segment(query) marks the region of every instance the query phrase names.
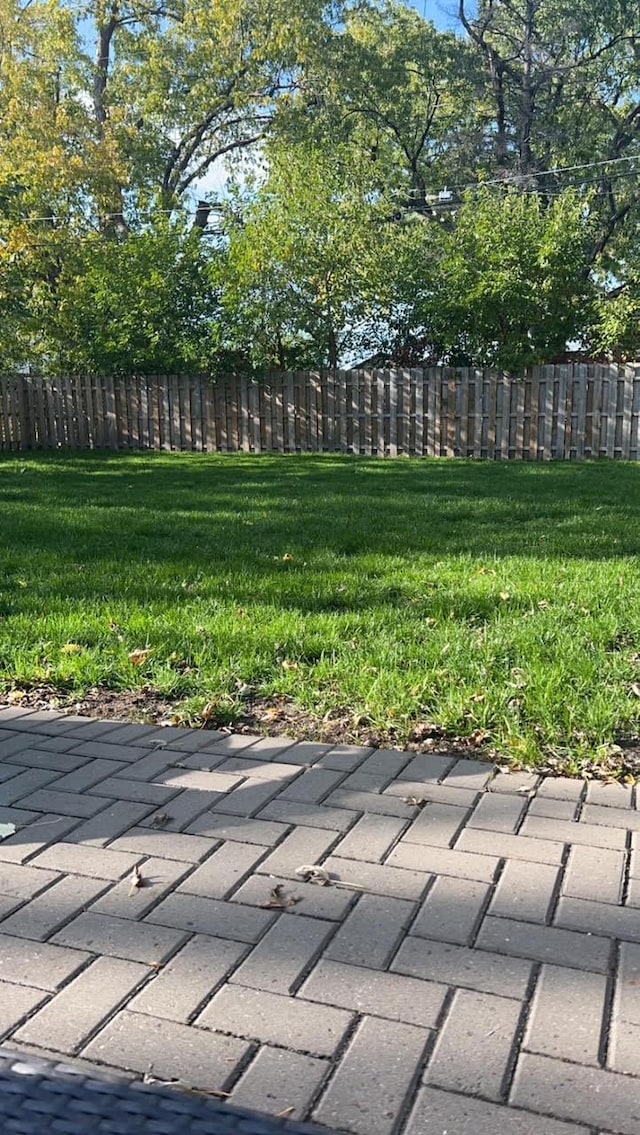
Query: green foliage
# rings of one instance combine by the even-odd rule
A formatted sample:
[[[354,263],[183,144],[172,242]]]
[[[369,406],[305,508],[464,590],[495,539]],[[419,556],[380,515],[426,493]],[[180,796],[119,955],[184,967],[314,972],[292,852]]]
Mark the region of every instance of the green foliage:
[[[467,197],[453,228],[442,237],[441,258],[442,281],[433,300],[431,315],[437,354],[458,365],[478,364],[514,370],[563,355],[567,342],[581,335],[591,291],[584,267],[592,226],[580,195],[569,190],[545,207],[539,196],[487,190]]]

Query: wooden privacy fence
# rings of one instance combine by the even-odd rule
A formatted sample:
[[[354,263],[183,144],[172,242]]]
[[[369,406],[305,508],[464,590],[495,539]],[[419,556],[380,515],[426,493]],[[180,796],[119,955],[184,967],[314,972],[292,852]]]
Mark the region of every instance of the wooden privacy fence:
[[[517,377],[474,368],[437,368],[402,370],[363,370],[284,373],[259,382],[233,376],[213,381],[205,376],[79,377],[48,378],[17,376],[0,377],[0,449],[154,449],[268,453],[331,452],[386,456],[466,456],[479,458],[540,460],[598,458],[640,459],[640,364],[627,366],[607,365],[542,366]]]

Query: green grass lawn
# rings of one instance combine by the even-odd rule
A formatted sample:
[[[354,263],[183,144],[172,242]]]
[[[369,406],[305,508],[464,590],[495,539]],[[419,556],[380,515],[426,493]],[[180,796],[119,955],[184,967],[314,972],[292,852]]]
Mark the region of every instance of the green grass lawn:
[[[486,737],[486,746],[516,761],[532,762],[555,755],[573,762],[637,730],[640,713],[640,528],[640,467],[622,464],[489,464],[458,460],[388,461],[356,458],[58,454],[5,456],[0,459],[0,691],[35,683],[81,692],[92,686],[129,689],[148,685],[185,704],[184,713],[191,721],[207,703],[219,720],[235,721],[250,695],[284,695],[318,719],[336,708],[349,712],[352,737],[370,732],[402,745],[417,727],[434,722],[452,735]],[[130,652],[149,648],[145,662],[133,666]]]

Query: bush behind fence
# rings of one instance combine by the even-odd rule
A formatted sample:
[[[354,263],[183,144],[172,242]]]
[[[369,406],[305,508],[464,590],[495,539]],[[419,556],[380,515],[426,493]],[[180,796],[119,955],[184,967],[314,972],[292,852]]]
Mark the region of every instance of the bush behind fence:
[[[12,375],[0,377],[0,450],[73,449],[137,450],[144,449],[263,453],[346,453],[383,456],[462,456],[493,459],[562,460],[604,457],[639,460],[640,365],[574,365],[534,367],[519,377],[475,368],[447,368],[289,372],[258,381],[232,376],[213,381],[206,376],[82,376],[51,378]]]

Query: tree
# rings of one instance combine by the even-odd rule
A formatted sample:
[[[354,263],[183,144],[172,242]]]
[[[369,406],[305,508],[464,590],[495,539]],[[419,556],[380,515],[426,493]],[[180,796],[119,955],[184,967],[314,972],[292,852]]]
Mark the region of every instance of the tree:
[[[390,204],[355,166],[353,155],[335,146],[332,153],[301,147],[277,147],[271,154],[268,178],[247,203],[239,202],[241,220],[231,221],[228,256],[224,265],[224,304],[232,324],[231,341],[259,366],[284,368],[293,364],[337,367],[343,359],[376,343],[384,300],[389,298],[384,273]]]
[[[452,230],[442,235],[439,287],[428,302],[436,352],[441,359],[454,364],[490,366],[515,370],[564,355],[568,341],[581,336],[590,310],[591,288],[583,269],[591,235],[591,220],[580,195],[571,189],[545,207],[539,195],[487,189],[467,196]]]

